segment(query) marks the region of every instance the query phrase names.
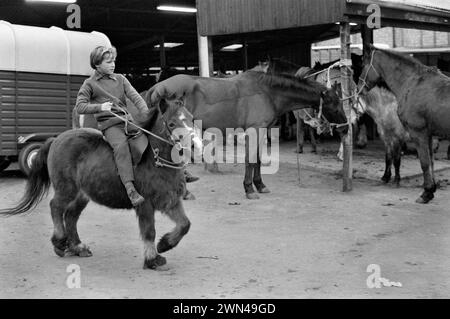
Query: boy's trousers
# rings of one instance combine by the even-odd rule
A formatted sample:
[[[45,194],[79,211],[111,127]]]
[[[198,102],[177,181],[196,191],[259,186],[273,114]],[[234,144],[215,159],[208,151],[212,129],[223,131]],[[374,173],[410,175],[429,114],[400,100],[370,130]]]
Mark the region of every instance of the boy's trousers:
[[[104,136],[113,149],[114,153],[114,156],[119,175],[123,184],[134,181],[134,176],[131,153],[128,142],[128,138],[125,132],[125,124],[121,123],[110,127],[103,131]],[[135,133],[136,131],[132,125],[128,125],[128,133]]]

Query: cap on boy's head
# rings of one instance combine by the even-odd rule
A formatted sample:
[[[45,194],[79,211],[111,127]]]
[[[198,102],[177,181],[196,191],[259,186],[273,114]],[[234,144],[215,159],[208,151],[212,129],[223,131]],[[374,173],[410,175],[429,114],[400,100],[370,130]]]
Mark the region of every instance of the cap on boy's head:
[[[114,59],[117,55],[117,52],[115,47],[98,46],[91,52],[90,57],[90,63],[91,67],[95,70],[97,65],[100,65],[103,61],[104,59],[109,58],[109,54],[110,56],[111,54]]]

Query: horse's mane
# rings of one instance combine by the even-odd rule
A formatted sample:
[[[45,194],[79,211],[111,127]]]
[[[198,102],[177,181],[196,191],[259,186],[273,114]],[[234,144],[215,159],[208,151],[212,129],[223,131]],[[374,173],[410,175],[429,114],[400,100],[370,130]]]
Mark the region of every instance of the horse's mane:
[[[419,74],[428,73],[426,72],[437,73],[441,73],[440,70],[433,66],[426,66],[416,59],[404,53],[398,52],[391,50],[376,48],[375,50],[382,52],[391,58],[402,63],[404,63],[416,69],[416,70]]]
[[[269,63],[269,69],[275,71],[276,69],[278,73],[282,73],[289,72],[292,70],[296,70],[300,68],[301,66],[289,61],[282,58],[270,58]]]
[[[295,77],[302,79],[303,79],[307,76],[314,73],[315,71],[315,70],[309,67],[300,67],[296,73],[295,72]]]
[[[309,79],[299,78],[294,75],[282,74],[284,75],[278,75],[268,74],[260,72],[251,71],[247,71],[246,74],[250,76],[260,83],[268,86],[274,88],[285,89],[289,89],[300,90],[313,93],[318,93],[322,92],[327,89],[325,86],[315,81],[310,81]]]

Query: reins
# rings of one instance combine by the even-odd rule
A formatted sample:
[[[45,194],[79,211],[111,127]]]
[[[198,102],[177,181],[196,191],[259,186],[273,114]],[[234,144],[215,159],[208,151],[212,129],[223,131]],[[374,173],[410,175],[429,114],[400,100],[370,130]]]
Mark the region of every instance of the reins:
[[[117,105],[114,106],[124,113],[125,117],[123,117],[111,111],[109,111],[111,114],[125,122],[125,130],[127,131],[128,124],[132,125],[141,131],[166,143],[172,146],[176,146],[178,150],[184,149],[179,142],[170,141],[159,136],[141,127],[130,121],[126,118],[129,112],[123,108]],[[155,159],[155,167],[166,167],[181,170],[186,168],[187,163],[180,164],[167,160],[163,158],[159,155],[159,148],[153,148],[153,147],[149,140],[149,144]],[[131,137],[133,138],[137,136]]]

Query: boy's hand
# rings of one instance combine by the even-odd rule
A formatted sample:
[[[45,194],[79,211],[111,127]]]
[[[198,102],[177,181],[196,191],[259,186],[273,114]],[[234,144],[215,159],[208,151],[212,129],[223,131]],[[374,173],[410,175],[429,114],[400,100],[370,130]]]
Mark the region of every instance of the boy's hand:
[[[102,104],[101,105],[101,111],[111,111],[112,106],[113,108],[113,103],[111,102],[106,102]]]

